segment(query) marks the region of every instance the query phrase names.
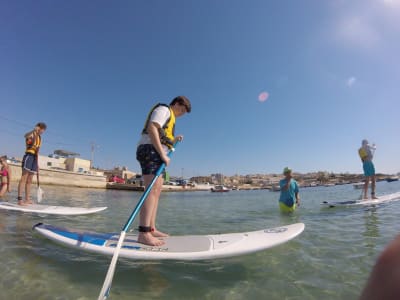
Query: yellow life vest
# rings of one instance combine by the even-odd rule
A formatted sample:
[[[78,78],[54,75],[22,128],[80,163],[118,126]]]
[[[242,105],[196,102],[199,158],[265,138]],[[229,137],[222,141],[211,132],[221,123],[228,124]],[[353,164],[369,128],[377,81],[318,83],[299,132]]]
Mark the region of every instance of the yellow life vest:
[[[32,154],[37,155],[40,147],[41,145],[41,136],[35,132],[34,131],[31,135],[26,138],[26,149],[25,153],[29,153]]]
[[[363,162],[368,156],[368,154],[366,150],[362,147],[358,150],[358,152],[360,157]]]
[[[168,105],[160,103],[159,103],[153,107],[148,115],[146,120],[145,125],[142,131],[142,134],[148,134],[147,129],[151,116],[154,110],[160,106],[164,106],[168,108],[170,112],[170,116],[169,118],[161,128],[159,128],[159,134],[161,143],[165,145],[169,148],[171,149],[173,147],[175,136],[174,138],[175,126],[175,116],[173,111]]]

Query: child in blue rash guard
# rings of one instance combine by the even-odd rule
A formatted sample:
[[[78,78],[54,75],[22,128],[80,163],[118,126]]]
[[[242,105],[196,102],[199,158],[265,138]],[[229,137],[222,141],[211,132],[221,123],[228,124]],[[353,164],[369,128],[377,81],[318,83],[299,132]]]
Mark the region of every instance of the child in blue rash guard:
[[[279,200],[279,204],[281,212],[292,212],[296,209],[296,205],[298,206],[300,205],[299,188],[297,182],[292,177],[292,171],[290,168],[286,167],[283,171],[285,178],[279,181],[281,191]]]

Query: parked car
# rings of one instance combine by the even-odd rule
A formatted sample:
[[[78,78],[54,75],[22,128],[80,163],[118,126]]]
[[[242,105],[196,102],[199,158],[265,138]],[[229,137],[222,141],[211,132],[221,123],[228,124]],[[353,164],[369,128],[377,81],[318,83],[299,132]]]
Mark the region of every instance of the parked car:
[[[109,178],[109,182],[120,183],[125,183],[125,180],[115,175],[113,175]]]

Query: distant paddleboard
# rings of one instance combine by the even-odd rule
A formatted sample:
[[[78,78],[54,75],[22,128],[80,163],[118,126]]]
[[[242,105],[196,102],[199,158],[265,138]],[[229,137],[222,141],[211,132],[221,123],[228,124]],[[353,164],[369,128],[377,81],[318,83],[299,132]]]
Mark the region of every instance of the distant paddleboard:
[[[395,193],[381,196],[377,197],[378,199],[355,200],[344,201],[340,202],[334,202],[324,201],[321,205],[328,207],[352,206],[369,205],[374,205],[386,202],[394,201],[396,200],[400,200],[400,191]]]
[[[165,244],[158,247],[145,245],[137,242],[137,235],[131,234],[126,234],[119,256],[131,259],[152,260],[202,260],[236,256],[264,250],[281,244],[289,241],[302,233],[305,227],[304,223],[297,223],[289,225],[250,232],[208,235],[171,236],[163,239]],[[63,245],[79,249],[80,250],[108,255],[112,256],[119,240],[119,233],[96,233],[64,228],[38,223],[32,228],[43,236]]]
[[[56,206],[44,205],[36,204],[32,204],[24,206],[6,202],[0,202],[0,209],[12,211],[17,211],[21,212],[38,214],[59,215],[79,215],[90,214],[102,211],[108,208],[106,207],[94,207],[90,208],[80,207]]]

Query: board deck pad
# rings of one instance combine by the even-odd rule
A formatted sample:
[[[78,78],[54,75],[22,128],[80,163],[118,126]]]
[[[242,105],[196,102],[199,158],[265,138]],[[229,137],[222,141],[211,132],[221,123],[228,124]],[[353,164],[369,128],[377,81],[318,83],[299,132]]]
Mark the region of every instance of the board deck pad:
[[[177,260],[202,260],[236,256],[264,250],[284,243],[294,238],[304,231],[305,226],[302,222],[290,225],[249,232],[208,235],[171,236],[163,238],[164,244],[160,246],[148,246],[137,242],[137,235],[129,233],[126,235],[120,251],[119,256],[131,259],[156,260],[166,259]],[[119,239],[119,233],[98,233],[64,228],[46,224],[38,223],[32,228],[39,234],[60,244],[86,251],[108,255],[113,255]]]
[[[332,202],[328,201],[325,201],[320,204],[327,207],[352,206],[369,205],[375,205],[387,202],[393,201],[400,200],[400,192],[390,194],[384,195],[377,197],[378,199],[353,200]]]
[[[204,251],[208,250],[211,246],[211,241],[209,238],[202,236],[181,237],[170,237],[165,240],[165,244],[159,249],[168,249],[169,252],[185,252]],[[133,240],[132,237],[129,239],[125,239],[122,248],[127,249],[134,249],[140,251],[146,251],[143,244],[138,243],[135,236]],[[116,247],[120,235],[116,235],[113,240],[108,240],[104,243],[106,247]],[[190,244],[186,242],[190,240]]]
[[[37,204],[33,204],[22,206],[17,204],[6,202],[0,202],[0,209],[12,211],[17,211],[21,212],[38,214],[59,215],[79,215],[90,214],[102,211],[108,208],[106,207],[88,207],[90,208],[82,207],[56,206]]]

